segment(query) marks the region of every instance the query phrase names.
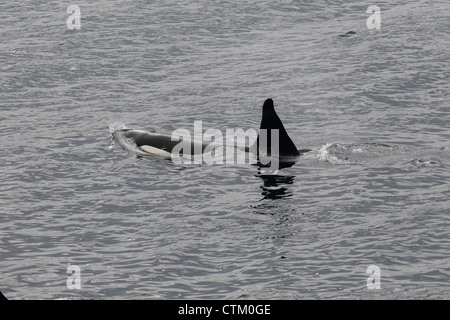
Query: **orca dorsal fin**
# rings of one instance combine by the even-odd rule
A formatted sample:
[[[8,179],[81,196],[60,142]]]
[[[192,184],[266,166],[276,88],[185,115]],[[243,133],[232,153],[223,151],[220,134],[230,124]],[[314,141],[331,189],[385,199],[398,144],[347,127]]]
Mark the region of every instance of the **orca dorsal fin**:
[[[260,129],[267,129],[267,154],[270,155],[271,151],[271,129],[279,129],[279,156],[284,157],[296,156],[300,155],[298,150],[286,131],[283,124],[275,111],[274,106],[273,100],[269,98],[264,102],[262,114],[262,118],[260,126]],[[257,143],[257,151],[259,155],[259,136],[258,134]]]

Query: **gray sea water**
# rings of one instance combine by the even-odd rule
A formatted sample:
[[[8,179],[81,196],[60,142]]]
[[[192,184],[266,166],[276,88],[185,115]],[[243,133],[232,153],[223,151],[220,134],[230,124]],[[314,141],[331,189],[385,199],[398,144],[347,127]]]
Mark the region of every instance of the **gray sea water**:
[[[0,167],[0,289],[9,299],[450,299],[450,81],[450,4],[447,0],[381,1],[209,1],[79,0],[69,3],[80,7],[80,29],[68,29],[68,3],[57,1],[3,1],[0,5]],[[296,147],[312,149],[291,167],[282,169],[274,176],[261,176],[256,166],[242,164],[181,166],[157,157],[139,157],[122,149],[111,137],[109,125],[118,123],[130,128],[169,133],[178,128],[192,130],[194,121],[203,120],[203,128],[259,128],[263,101],[270,96]],[[369,29],[367,8],[374,4],[380,8],[380,29]],[[68,266],[79,266],[80,288],[68,289]]]

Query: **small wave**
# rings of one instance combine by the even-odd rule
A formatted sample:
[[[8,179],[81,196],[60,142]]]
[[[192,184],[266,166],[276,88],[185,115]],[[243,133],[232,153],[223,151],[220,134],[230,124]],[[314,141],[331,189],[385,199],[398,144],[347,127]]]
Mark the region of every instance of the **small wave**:
[[[336,147],[340,145],[332,143],[328,143],[324,145],[317,151],[316,156],[317,159],[322,162],[325,162],[336,165],[347,164],[353,164],[347,159],[349,158],[342,159],[338,158],[338,157],[331,149]]]
[[[130,129],[126,127],[126,125],[120,122],[116,122],[114,123],[109,125],[110,133],[112,134],[116,131],[124,130],[128,129]]]
[[[394,152],[404,152],[402,148],[381,143],[363,143],[356,142],[352,143],[328,143],[322,146],[316,151],[315,156],[317,160],[335,165],[355,165],[363,163],[371,159],[390,155]]]
[[[408,164],[413,166],[420,167],[425,167],[441,165],[437,161],[420,159],[414,159],[410,161],[409,160]]]

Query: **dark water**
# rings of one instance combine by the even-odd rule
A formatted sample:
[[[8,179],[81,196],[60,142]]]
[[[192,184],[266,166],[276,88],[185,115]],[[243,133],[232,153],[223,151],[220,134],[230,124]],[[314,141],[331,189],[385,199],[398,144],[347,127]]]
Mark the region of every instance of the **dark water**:
[[[381,30],[369,30],[366,25],[368,3],[336,1],[162,1],[118,1],[75,2],[81,9],[81,29],[67,29],[67,5],[57,1],[4,1],[0,6],[0,101],[1,145],[0,166],[0,290],[10,299],[215,299],[448,299],[450,295],[450,159],[450,83],[449,1],[381,1]],[[108,127],[119,122],[128,127],[169,133],[178,128],[192,129],[194,121],[202,119],[204,128],[259,128],[262,102],[271,96],[289,134],[298,147],[313,149],[294,165],[266,178],[258,174],[258,168],[250,165],[179,166],[160,158],[137,157],[114,144]],[[81,271],[81,290],[66,287],[68,265],[78,265]],[[367,267],[377,265],[381,272],[381,289],[369,289]]]

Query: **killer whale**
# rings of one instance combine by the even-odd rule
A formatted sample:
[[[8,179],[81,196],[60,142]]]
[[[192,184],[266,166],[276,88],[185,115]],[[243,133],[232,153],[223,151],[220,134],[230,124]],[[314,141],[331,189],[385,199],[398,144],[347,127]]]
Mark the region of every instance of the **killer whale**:
[[[257,137],[256,142],[250,147],[246,147],[244,151],[256,153],[258,158],[260,155],[260,141],[261,129],[265,129],[267,133],[267,141],[263,151],[264,156],[270,156],[272,152],[272,146],[271,129],[277,129],[279,134],[278,147],[278,156],[282,158],[287,157],[291,158],[296,157],[310,150],[298,150],[286,131],[283,124],[274,109],[274,104],[272,99],[266,99],[262,108],[262,117],[260,127],[260,132]],[[133,141],[139,149],[147,153],[158,155],[165,157],[170,158],[173,150],[181,142],[178,140],[173,140],[171,135],[155,133],[142,130],[128,129],[119,129],[118,131],[127,139]],[[190,142],[189,154],[194,155],[199,153],[203,153],[210,144],[210,142],[200,142],[195,140]],[[117,132],[112,132],[113,137],[118,141]],[[185,148],[181,150],[185,153]]]
[[[141,130],[125,129],[121,130],[125,138],[133,140],[136,145],[141,149],[147,153],[154,154],[166,157],[171,157],[171,154],[175,146],[179,144],[178,140],[173,141],[171,135],[161,134]],[[202,153],[208,145],[208,143],[201,143],[196,141],[192,141],[190,149],[190,156],[198,153]]]

